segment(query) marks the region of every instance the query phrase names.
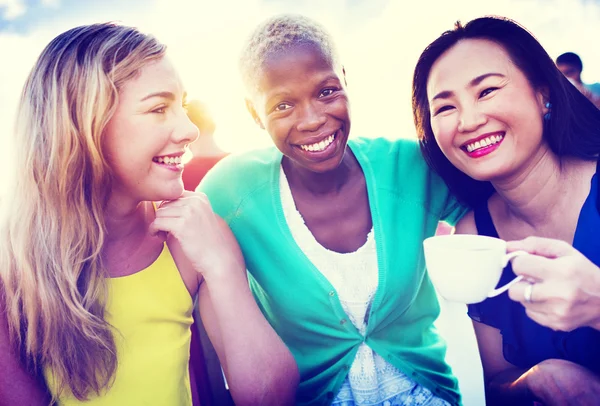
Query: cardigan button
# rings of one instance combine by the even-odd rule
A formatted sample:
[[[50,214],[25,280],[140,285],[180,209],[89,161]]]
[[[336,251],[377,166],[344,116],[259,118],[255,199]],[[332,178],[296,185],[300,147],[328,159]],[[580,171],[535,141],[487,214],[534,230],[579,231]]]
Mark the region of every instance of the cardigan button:
[[[347,319],[341,319],[340,322],[341,325],[344,325],[347,321]]]
[[[333,297],[334,295],[335,297],[335,290],[334,292],[333,290],[329,292],[329,296]]]

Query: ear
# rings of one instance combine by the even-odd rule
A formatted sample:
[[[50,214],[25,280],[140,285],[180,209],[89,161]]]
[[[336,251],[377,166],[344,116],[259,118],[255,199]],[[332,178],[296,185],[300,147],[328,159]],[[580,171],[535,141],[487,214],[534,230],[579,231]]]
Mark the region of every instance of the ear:
[[[538,101],[541,107],[544,114],[548,113],[549,109],[546,106],[548,102],[551,102],[549,88],[546,86],[541,86],[537,91],[537,95]]]
[[[251,115],[253,119],[256,123],[261,129],[265,129],[265,128],[260,118],[257,113],[253,103],[249,98],[246,98],[245,101],[247,110]]]

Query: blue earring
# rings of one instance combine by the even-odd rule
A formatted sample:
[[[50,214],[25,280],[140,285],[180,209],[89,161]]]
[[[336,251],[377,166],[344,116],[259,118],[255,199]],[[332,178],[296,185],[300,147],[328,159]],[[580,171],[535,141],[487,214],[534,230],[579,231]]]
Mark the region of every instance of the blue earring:
[[[543,118],[545,121],[549,121],[551,117],[551,109],[552,105],[550,102],[546,102],[545,106],[548,110],[548,112],[544,114]]]

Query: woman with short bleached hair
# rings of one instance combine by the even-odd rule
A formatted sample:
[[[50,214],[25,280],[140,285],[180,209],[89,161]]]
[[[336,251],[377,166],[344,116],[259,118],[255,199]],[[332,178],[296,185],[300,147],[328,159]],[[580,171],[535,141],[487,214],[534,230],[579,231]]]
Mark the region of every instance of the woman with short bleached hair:
[[[446,406],[462,404],[457,381],[444,359],[446,346],[432,324],[441,311],[432,285],[425,271],[422,255],[422,240],[434,234],[440,219],[454,223],[466,211],[450,195],[444,183],[425,165],[415,141],[378,138],[351,138],[351,118],[346,73],[332,39],[323,26],[305,16],[281,15],[264,20],[248,37],[240,59],[240,71],[247,90],[246,105],[253,120],[272,137],[272,147],[227,157],[219,162],[198,186],[208,195],[215,211],[226,220],[239,242],[248,267],[250,284],[264,314],[290,349],[300,368],[300,381],[296,398],[297,405],[376,406],[394,405]]]

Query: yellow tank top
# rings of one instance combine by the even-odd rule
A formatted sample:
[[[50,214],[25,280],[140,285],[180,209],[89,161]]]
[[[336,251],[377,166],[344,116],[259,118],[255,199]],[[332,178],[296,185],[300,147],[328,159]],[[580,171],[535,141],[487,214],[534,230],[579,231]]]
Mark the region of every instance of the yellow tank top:
[[[63,393],[59,399],[59,405],[120,406],[149,405],[147,406],[192,405],[188,365],[191,333],[193,302],[166,244],[164,244],[163,250],[155,262],[146,269],[128,276],[109,279],[109,299],[107,305],[107,320],[116,330],[114,335],[116,340],[118,365],[113,385],[99,397],[92,397],[89,401],[81,402],[68,393]],[[56,386],[52,379],[51,371],[46,370],[45,374],[48,386],[52,393],[56,393]]]

